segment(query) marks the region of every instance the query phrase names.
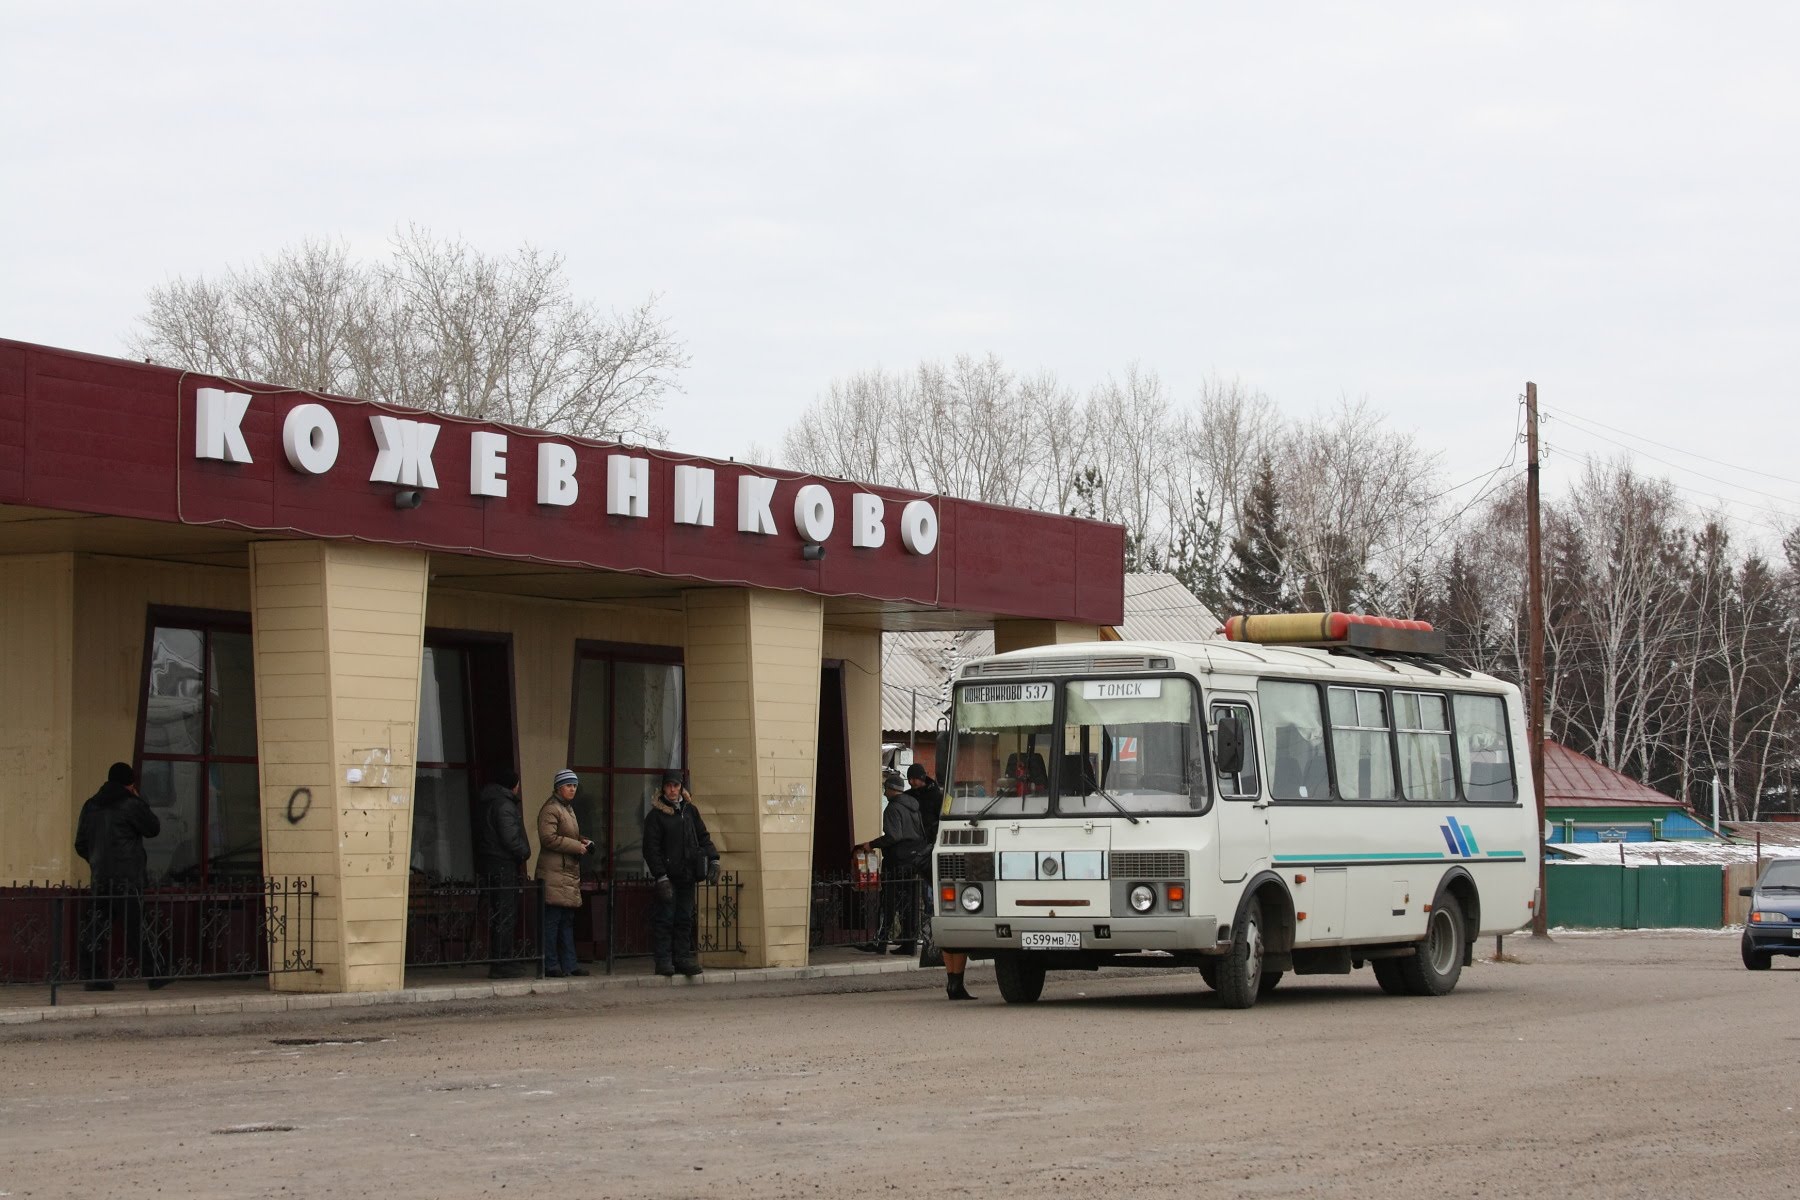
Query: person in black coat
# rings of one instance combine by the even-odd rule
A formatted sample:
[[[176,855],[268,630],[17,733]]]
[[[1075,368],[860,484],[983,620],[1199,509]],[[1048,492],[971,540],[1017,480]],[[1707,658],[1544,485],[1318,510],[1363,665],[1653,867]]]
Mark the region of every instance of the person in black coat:
[[[517,960],[516,943],[517,918],[522,870],[531,858],[531,848],[525,831],[520,803],[520,776],[509,769],[498,772],[479,794],[473,836],[477,879],[487,900],[489,931],[490,978],[519,978],[530,972]]]
[[[920,870],[930,853],[917,797],[902,788],[903,780],[896,770],[884,772],[883,834],[857,848],[881,850],[881,892],[883,909],[875,942],[863,948],[879,953],[886,949],[886,938],[891,930],[896,936],[893,954],[912,954],[917,950],[920,900],[917,891]]]
[[[122,928],[127,957],[138,966],[152,990],[164,987],[162,956],[156,935],[146,938],[141,895],[147,881],[147,857],[143,843],[160,832],[160,820],[138,793],[133,767],[123,762],[110,766],[106,783],[85,803],[79,816],[75,850],[90,866],[92,897],[81,925],[78,966],[88,991],[113,991],[111,945],[115,922]]]
[[[716,884],[719,874],[719,853],[678,772],[670,772],[664,775],[661,790],[644,822],[643,851],[646,866],[656,885],[651,916],[652,947],[657,975],[671,976],[678,972],[690,977],[702,974],[695,943],[695,885],[702,879]]]
[[[912,763],[907,769],[907,792],[916,798],[924,830],[925,838],[928,848],[936,845],[944,800],[944,794],[940,786],[932,779],[920,763]]]

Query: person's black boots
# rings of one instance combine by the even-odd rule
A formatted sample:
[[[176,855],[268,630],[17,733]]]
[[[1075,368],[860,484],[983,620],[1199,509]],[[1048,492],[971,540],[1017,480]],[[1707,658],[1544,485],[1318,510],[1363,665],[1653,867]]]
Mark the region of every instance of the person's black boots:
[[[967,991],[964,982],[964,972],[946,972],[947,983],[946,990],[948,1000],[973,1000],[978,999]]]
[[[690,978],[704,974],[703,969],[696,959],[689,959],[679,961],[676,965],[676,969],[682,975]]]
[[[676,970],[673,964],[665,959],[656,961],[654,970],[656,975],[666,977],[671,977],[676,974]]]

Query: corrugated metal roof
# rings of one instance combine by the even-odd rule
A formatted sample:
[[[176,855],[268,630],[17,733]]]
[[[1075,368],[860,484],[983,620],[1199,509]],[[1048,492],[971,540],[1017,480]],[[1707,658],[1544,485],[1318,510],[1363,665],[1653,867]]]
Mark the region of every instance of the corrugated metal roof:
[[[1782,821],[1746,821],[1732,822],[1726,821],[1723,825],[1728,834],[1738,841],[1753,845],[1760,839],[1766,851],[1772,847],[1791,847],[1800,851],[1800,822]]]
[[[948,681],[966,660],[994,653],[992,629],[952,632],[908,632],[883,634],[882,689],[882,729],[889,732],[933,732],[948,706]],[[1124,620],[1116,629],[1124,640],[1170,642],[1216,640],[1221,636],[1222,622],[1172,575],[1164,572],[1125,575]]]
[[[1170,573],[1137,573],[1125,575],[1123,622],[1116,627],[1122,641],[1202,641],[1222,638],[1223,622]]]
[[[1624,865],[1628,867],[1751,864],[1756,861],[1756,847],[1752,845],[1712,840],[1698,841],[1659,841],[1600,843],[1557,843],[1544,846],[1549,860],[1596,865]],[[1764,844],[1762,857],[1800,857],[1800,846],[1775,846]]]
[[[1556,807],[1645,807],[1686,808],[1681,802],[1607,767],[1552,740],[1546,739],[1544,745],[1545,773],[1545,805]]]

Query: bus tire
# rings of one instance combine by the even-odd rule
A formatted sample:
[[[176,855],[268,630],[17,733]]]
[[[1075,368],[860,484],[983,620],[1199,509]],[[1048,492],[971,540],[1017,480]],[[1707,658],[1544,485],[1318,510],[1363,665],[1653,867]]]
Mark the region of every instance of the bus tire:
[[[1405,993],[1416,996],[1444,996],[1453,990],[1459,978],[1466,950],[1466,932],[1461,904],[1452,893],[1446,891],[1439,894],[1428,917],[1426,938],[1419,943],[1413,956],[1397,960]]]
[[[1040,998],[1046,977],[1046,966],[1027,955],[1016,951],[995,955],[994,966],[997,985],[1004,1001],[1010,1004],[1033,1004]]]
[[[1198,968],[1199,974],[1208,987],[1213,990],[1218,990],[1218,960],[1210,959],[1202,962]]]
[[[1228,952],[1219,960],[1216,987],[1224,1008],[1247,1009],[1254,1004],[1260,991],[1263,974],[1264,940],[1262,925],[1262,907],[1259,899],[1253,897],[1246,901],[1233,926],[1231,943]]]
[[[1384,994],[1395,996],[1407,994],[1407,988],[1400,969],[1401,959],[1385,958],[1372,960],[1370,964],[1379,987]]]

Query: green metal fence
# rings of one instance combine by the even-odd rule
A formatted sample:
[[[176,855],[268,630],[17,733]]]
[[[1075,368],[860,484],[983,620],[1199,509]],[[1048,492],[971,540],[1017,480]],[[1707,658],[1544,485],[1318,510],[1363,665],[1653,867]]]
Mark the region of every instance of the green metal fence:
[[[1550,925],[1577,928],[1639,929],[1648,928],[1720,928],[1724,920],[1724,875],[1718,866],[1655,866],[1635,867],[1557,864],[1546,867],[1547,918]]]

